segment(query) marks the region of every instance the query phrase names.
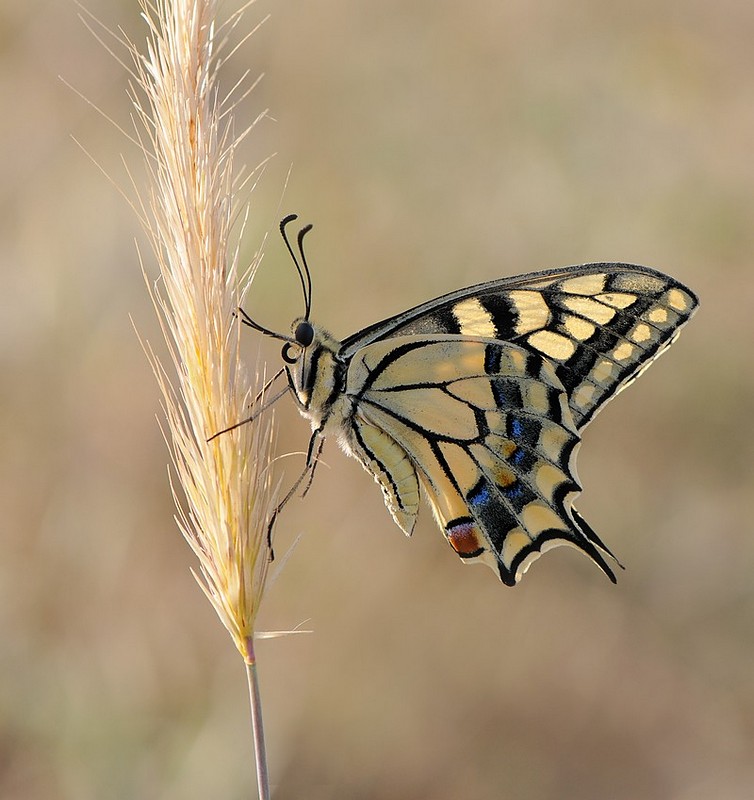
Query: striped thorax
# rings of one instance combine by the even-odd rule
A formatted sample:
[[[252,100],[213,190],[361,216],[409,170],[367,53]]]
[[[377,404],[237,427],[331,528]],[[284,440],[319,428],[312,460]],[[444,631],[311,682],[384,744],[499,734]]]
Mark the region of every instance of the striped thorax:
[[[286,363],[285,369],[290,387],[302,415],[310,421],[313,431],[322,430],[322,425],[329,416],[334,404],[343,399],[343,394],[346,363],[337,356],[341,346],[340,342],[323,329],[317,327],[306,319],[297,319],[292,326],[295,343],[288,343],[283,348],[283,358]]]

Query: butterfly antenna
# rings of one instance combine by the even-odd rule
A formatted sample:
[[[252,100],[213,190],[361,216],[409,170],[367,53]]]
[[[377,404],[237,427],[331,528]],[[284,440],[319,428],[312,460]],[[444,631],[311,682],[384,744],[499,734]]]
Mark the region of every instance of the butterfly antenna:
[[[306,280],[304,287],[304,291],[306,308],[305,319],[309,320],[309,315],[311,307],[312,285],[311,275],[306,258],[303,243],[304,238],[308,232],[312,230],[313,224],[308,224],[299,231],[297,239],[297,243]],[[303,283],[303,275],[302,280]]]
[[[266,335],[276,339],[292,343],[295,343],[296,340],[292,337],[277,333],[271,330],[266,328],[253,320],[240,306],[234,314],[234,315],[241,318],[242,323]]]
[[[311,225],[306,226],[299,232],[298,237],[299,252],[301,253],[306,273],[295,253],[288,237],[286,229],[287,225],[298,218],[297,214],[292,214],[285,217],[280,224],[280,232],[297,270],[301,283],[304,297],[306,314],[304,318],[308,320],[311,303],[311,280],[308,268],[301,249],[301,243],[304,233],[311,229]]]

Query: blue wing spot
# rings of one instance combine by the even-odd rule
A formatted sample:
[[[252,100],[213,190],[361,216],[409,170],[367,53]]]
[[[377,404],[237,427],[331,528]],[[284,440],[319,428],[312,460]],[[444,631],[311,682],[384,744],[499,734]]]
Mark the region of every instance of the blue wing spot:
[[[468,502],[475,506],[482,506],[487,505],[490,501],[490,495],[489,490],[486,485],[481,485],[476,491],[468,496]]]
[[[500,372],[501,362],[501,349],[499,345],[492,344],[488,344],[485,349],[484,369],[486,374],[497,374]]]
[[[509,379],[493,379],[491,382],[491,388],[495,402],[498,408],[509,408],[520,409],[523,405],[523,400],[520,387],[517,382]]]
[[[508,508],[499,495],[493,494],[486,478],[481,478],[466,496],[467,502],[481,528],[486,535],[496,553],[500,553],[505,542],[506,537],[509,531],[517,527],[518,523],[512,511]]]
[[[542,423],[537,420],[530,417],[521,418],[512,414],[508,414],[507,428],[509,438],[527,446],[532,449],[536,448],[542,428]]]
[[[523,496],[524,492],[523,485],[517,481],[504,488],[502,488],[502,492],[508,499],[513,500],[519,499]]]
[[[513,452],[510,460],[514,465],[519,466],[523,463],[526,457],[526,453],[522,449],[518,448]]]

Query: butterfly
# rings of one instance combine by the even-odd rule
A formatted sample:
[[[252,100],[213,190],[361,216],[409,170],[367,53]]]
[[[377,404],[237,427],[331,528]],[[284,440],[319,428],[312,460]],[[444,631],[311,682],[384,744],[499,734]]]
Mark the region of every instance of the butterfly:
[[[297,215],[282,220],[280,231],[299,274],[306,312],[293,322],[290,335],[279,334],[258,324],[241,310],[244,323],[283,342],[283,368],[270,382],[285,374],[288,384],[272,401],[289,392],[312,429],[305,470],[279,508],[293,495],[307,475],[309,487],[325,438],[332,437],[376,479],[394,523],[411,536],[423,494],[452,549],[466,562],[483,562],[494,569],[504,584],[514,586],[535,559],[554,546],[571,545],[592,559],[614,583],[616,577],[606,558],[618,561],[572,504],[581,489],[575,465],[583,431],[603,405],[632,382],[673,343],[699,303],[693,292],[676,280],[650,268],[618,263],[598,263],[530,273],[482,283],[446,294],[367,327],[341,341],[310,320],[312,283],[302,244],[311,224],[298,230],[298,258],[285,230]]]

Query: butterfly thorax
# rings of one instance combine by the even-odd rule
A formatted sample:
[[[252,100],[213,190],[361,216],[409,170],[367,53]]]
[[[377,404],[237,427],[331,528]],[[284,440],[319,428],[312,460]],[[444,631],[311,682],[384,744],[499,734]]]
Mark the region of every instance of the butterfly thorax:
[[[342,344],[327,331],[299,318],[294,322],[292,328],[295,338],[300,342],[302,326],[307,334],[311,331],[311,342],[305,346],[300,343],[289,348],[284,348],[284,359],[287,363],[286,370],[290,386],[302,415],[310,421],[313,430],[322,430],[336,404],[344,401],[343,391],[345,382],[346,364],[338,355]]]

